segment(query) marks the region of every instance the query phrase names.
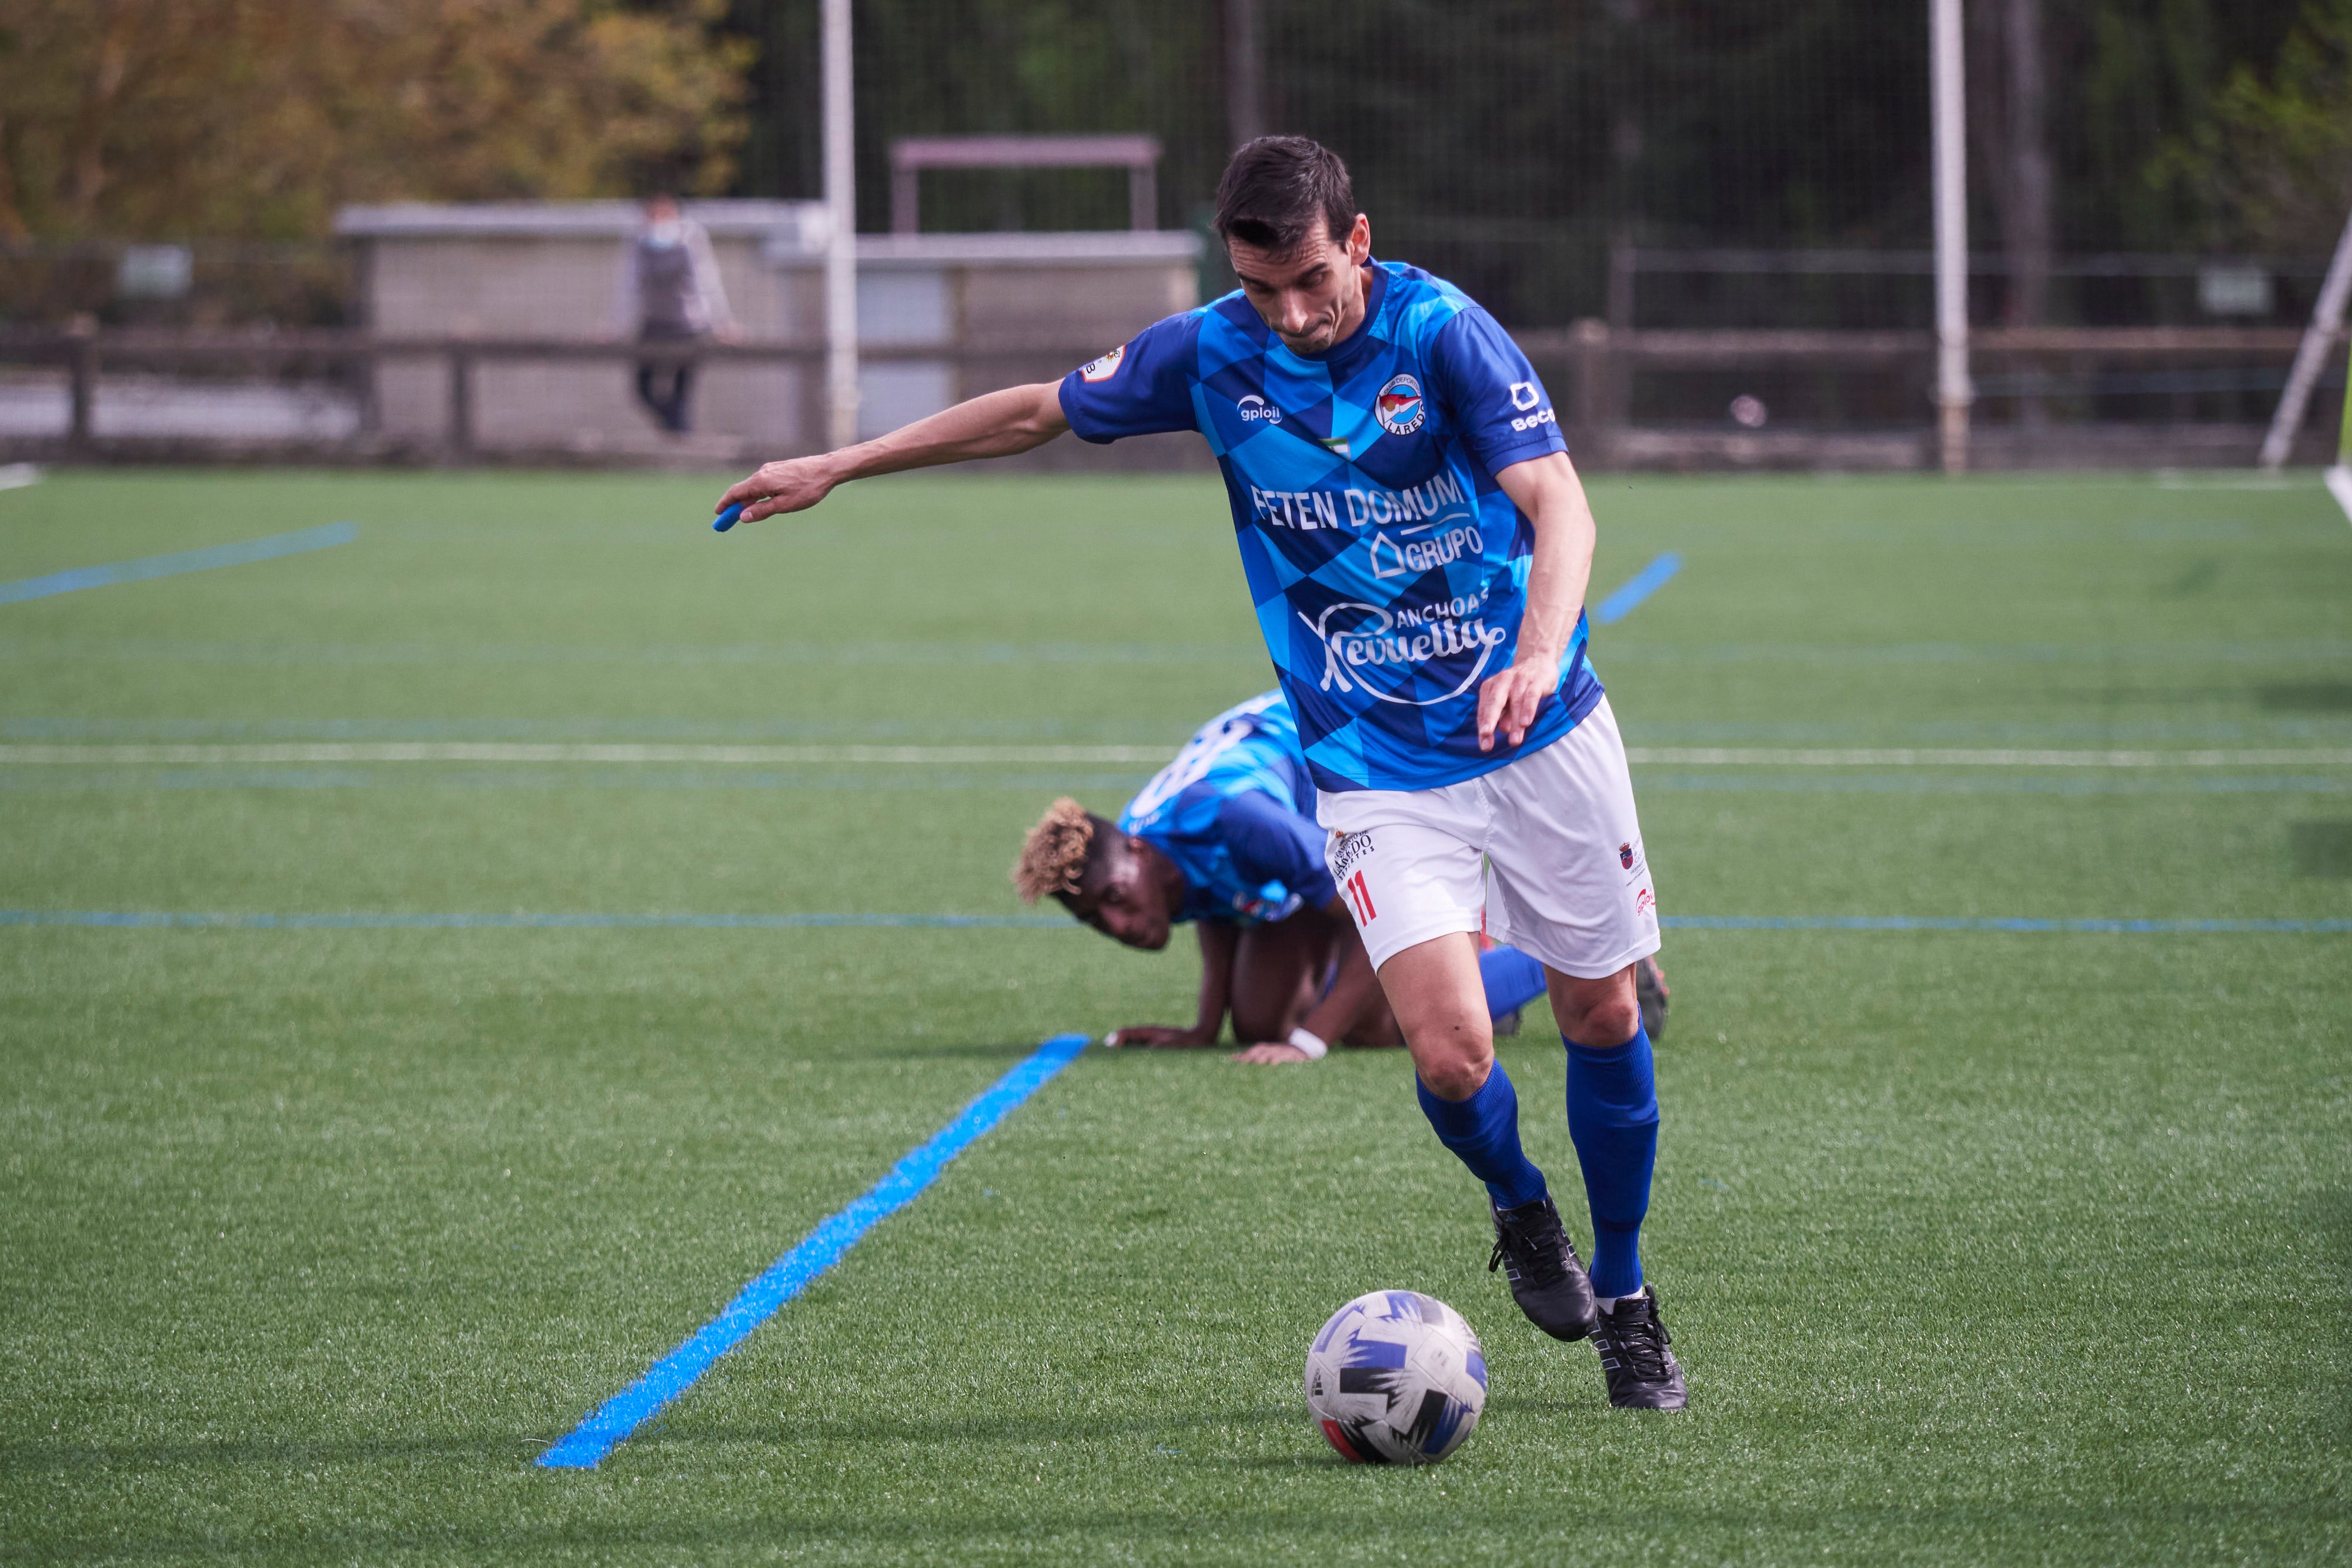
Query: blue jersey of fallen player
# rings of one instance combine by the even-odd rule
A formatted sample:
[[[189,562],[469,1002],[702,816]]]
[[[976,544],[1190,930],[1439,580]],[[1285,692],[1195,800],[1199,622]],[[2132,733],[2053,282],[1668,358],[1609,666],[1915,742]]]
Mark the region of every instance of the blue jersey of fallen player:
[[[1324,356],[1306,359],[1286,349],[1239,292],[1162,321],[1062,382],[1059,402],[1076,434],[1089,441],[1197,428],[1220,460],[1256,614],[1316,784],[1325,790],[1429,789],[1476,777],[1562,737],[1601,700],[1601,688],[1586,658],[1587,624],[1580,615],[1553,691],[1517,748],[1498,736],[1491,751],[1478,750],[1475,716],[1480,684],[1512,664],[1531,563],[1532,528],[1493,476],[1511,464],[1565,450],[1549,396],[1524,356],[1492,318],[1453,286],[1409,265],[1371,263],[1364,324]]]
[[[1187,894],[1175,921],[1206,919],[1254,925],[1282,920],[1304,905],[1321,907],[1337,896],[1314,817],[1314,792],[1293,719],[1278,690],[1238,705],[1207,723],[1120,814],[1118,829],[1142,838],[1169,856],[1186,878]]]

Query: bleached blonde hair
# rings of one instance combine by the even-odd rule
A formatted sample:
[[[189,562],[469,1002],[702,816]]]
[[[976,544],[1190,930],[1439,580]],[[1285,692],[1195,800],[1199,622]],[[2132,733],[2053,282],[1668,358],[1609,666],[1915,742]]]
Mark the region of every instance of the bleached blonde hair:
[[[1048,895],[1073,895],[1078,891],[1096,842],[1097,823],[1108,825],[1071,798],[1056,799],[1024,839],[1020,857],[1011,871],[1011,879],[1023,902],[1033,904]]]

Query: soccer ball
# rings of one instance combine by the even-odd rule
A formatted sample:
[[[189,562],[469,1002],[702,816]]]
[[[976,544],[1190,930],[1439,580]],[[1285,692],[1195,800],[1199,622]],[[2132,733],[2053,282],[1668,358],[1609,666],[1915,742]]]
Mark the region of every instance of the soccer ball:
[[[1404,1290],[1360,1295],[1333,1314],[1312,1343],[1306,1364],[1305,1390],[1309,1411],[1336,1451],[1354,1463],[1422,1464],[1438,1462],[1466,1440],[1479,1419],[1486,1396],[1486,1370],[1479,1338],[1459,1313],[1433,1297]]]

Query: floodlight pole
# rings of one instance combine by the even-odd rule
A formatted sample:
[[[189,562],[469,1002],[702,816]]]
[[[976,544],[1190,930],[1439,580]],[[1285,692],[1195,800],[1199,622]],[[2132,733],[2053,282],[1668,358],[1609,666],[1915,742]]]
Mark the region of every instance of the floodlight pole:
[[[1973,391],[1969,361],[1967,192],[1965,139],[1965,58],[1960,0],[1929,0],[1933,190],[1937,352],[1937,392],[1942,465],[1948,475],[1966,470]]]
[[[829,449],[844,448],[856,441],[859,391],[856,252],[856,213],[851,16],[851,0],[823,0],[822,40],[824,193],[829,218],[824,263],[827,436]]]
[[[2352,220],[2347,220],[2321,289],[2312,319],[2304,334],[2284,392],[2261,451],[2260,461],[2263,468],[2275,472],[2284,464],[2330,346],[2345,321],[2347,296],[2352,294]],[[2352,407],[2352,387],[2347,387],[2347,407]]]

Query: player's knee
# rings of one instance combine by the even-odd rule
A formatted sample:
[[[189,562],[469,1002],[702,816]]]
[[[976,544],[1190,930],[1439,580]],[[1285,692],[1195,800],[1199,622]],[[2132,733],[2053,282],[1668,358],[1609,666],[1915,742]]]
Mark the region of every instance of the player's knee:
[[[1630,968],[1597,986],[1579,984],[1567,997],[1561,996],[1556,980],[1552,1002],[1564,1036],[1571,1042],[1592,1049],[1610,1049],[1630,1042],[1640,1024],[1639,1009]]]
[[[1415,1063],[1419,1076],[1433,1095],[1447,1101],[1467,1100],[1483,1087],[1492,1070],[1492,1052],[1475,1056],[1465,1053],[1450,1053],[1421,1057]]]

